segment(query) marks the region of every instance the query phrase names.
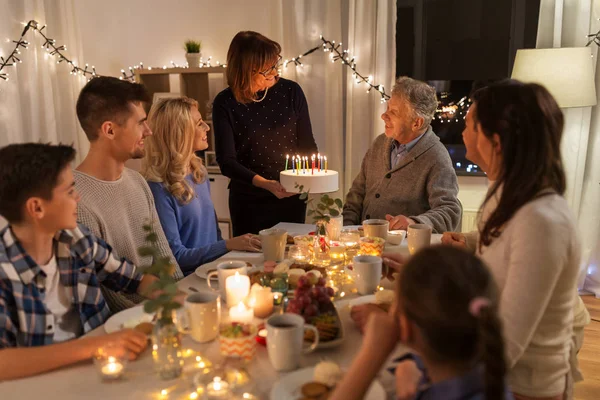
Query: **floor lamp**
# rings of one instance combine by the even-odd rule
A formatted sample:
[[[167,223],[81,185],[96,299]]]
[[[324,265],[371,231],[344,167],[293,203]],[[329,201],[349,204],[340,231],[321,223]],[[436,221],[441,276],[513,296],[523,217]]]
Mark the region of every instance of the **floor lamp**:
[[[565,196],[575,216],[579,216],[591,118],[591,107],[597,104],[594,75],[595,74],[591,48],[587,47],[573,48],[525,49],[517,51],[511,78],[526,82],[534,82],[545,86],[557,101],[562,110],[565,117],[565,124],[561,146],[561,150],[567,178],[567,189]],[[586,272],[584,267],[577,286],[582,287]]]

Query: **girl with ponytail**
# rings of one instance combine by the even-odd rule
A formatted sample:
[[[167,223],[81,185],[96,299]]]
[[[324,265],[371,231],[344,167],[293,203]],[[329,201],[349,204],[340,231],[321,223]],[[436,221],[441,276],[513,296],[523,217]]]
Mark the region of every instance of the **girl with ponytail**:
[[[419,383],[414,398],[421,400],[508,400],[513,398],[505,383],[505,362],[501,323],[498,317],[498,300],[496,286],[493,278],[483,263],[475,256],[456,248],[437,246],[420,251],[404,265],[399,275],[394,303],[389,313],[373,313],[369,316],[361,349],[343,379],[336,387],[330,400],[362,399],[371,383],[399,342],[411,348],[416,354],[409,353],[400,359],[413,359],[421,369],[423,377]],[[397,392],[403,391],[403,387],[397,387]]]

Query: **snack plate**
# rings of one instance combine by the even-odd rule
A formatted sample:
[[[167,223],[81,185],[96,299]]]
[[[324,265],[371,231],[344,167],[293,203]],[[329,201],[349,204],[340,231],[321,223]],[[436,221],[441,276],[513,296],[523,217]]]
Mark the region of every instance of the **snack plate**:
[[[314,380],[314,367],[308,367],[287,374],[280,378],[274,385],[271,391],[270,398],[272,400],[297,400],[304,397],[301,392],[301,389],[303,385]],[[380,382],[375,379],[369,388],[364,398],[366,400],[382,400],[386,399],[386,394],[384,389]]]
[[[338,311],[334,304],[333,310],[335,311],[335,313],[338,323],[339,330],[338,335],[335,339],[329,341],[323,342],[320,341],[318,347],[317,345],[317,350],[322,349],[328,349],[336,347],[342,344],[345,338],[345,334],[343,325]]]
[[[116,332],[126,328],[133,328],[143,322],[153,322],[154,314],[148,314],[144,312],[143,305],[139,305],[119,312],[111,316],[105,323],[104,328],[107,334]]]

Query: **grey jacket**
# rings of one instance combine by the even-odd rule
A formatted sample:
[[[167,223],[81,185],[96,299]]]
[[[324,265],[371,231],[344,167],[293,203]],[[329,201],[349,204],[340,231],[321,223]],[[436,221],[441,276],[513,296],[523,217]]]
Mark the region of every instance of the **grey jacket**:
[[[430,225],[435,233],[457,230],[462,217],[462,207],[457,197],[458,191],[457,178],[448,151],[430,127],[423,136],[401,161],[392,170],[390,157],[393,138],[387,138],[384,133],[377,137],[363,159],[361,169],[347,196],[343,210],[344,225],[359,225],[366,219],[384,219],[386,214],[397,215],[404,215],[420,223]]]

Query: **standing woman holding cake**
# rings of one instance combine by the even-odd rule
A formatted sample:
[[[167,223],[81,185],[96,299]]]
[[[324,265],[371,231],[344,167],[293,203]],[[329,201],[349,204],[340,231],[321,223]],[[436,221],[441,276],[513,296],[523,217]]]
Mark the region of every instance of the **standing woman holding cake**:
[[[287,192],[278,180],[280,171],[284,169],[285,155],[304,155],[316,153],[317,147],[313,136],[306,98],[298,83],[277,76],[281,60],[281,45],[256,32],[244,31],[238,33],[231,42],[227,57],[227,79],[229,87],[216,96],[213,106],[213,114],[217,160],[223,174],[231,179],[229,199],[229,204],[234,236],[249,232],[254,233],[282,222],[304,223],[306,206],[297,193]]]

